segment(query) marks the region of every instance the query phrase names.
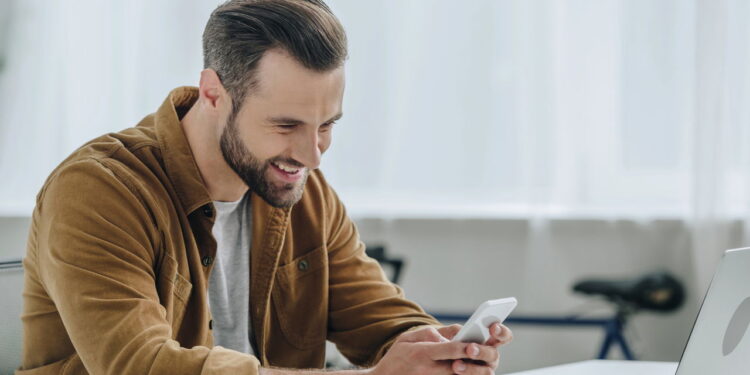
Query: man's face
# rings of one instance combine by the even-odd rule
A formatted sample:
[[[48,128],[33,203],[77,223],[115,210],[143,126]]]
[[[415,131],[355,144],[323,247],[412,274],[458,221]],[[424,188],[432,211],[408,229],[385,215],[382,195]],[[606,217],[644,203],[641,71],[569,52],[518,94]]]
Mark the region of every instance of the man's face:
[[[220,135],[220,146],[224,159],[249,187],[271,205],[277,207],[290,207],[301,198],[305,182],[310,171],[319,167],[321,156],[330,145],[332,125],[340,117],[344,87],[344,67],[321,73],[308,70],[282,50],[268,50],[261,59],[256,72],[257,87],[248,93],[239,110],[230,113]]]

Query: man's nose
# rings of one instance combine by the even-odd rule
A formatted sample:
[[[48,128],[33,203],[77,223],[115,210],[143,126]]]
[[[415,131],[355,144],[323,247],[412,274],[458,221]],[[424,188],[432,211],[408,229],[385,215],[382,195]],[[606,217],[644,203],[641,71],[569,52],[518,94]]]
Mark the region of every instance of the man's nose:
[[[316,130],[311,132],[304,132],[298,139],[295,145],[292,157],[304,165],[307,169],[316,169],[319,167],[321,160],[321,152],[319,142],[319,136]]]

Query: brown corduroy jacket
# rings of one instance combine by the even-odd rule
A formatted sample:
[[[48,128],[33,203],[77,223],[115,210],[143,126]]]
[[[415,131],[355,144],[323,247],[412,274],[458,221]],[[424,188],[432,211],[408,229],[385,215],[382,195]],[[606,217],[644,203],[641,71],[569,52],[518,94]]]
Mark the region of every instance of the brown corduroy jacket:
[[[257,374],[259,365],[295,368],[318,368],[323,365],[325,340],[332,340],[353,363],[368,366],[379,360],[396,337],[408,329],[437,322],[405,298],[401,290],[386,279],[378,263],[366,256],[356,229],[342,205],[319,171],[311,172],[301,201],[290,209],[276,209],[252,193],[251,283],[236,286],[250,288],[251,298],[249,307],[256,357],[212,345],[211,315],[207,303],[207,282],[217,247],[211,232],[214,219],[213,205],[179,121],[198,97],[196,88],[180,88],[173,90],[158,111],[142,120],[136,127],[99,137],[80,148],[53,171],[37,197],[26,255],[23,322],[24,334],[23,362],[16,375],[69,374]]]

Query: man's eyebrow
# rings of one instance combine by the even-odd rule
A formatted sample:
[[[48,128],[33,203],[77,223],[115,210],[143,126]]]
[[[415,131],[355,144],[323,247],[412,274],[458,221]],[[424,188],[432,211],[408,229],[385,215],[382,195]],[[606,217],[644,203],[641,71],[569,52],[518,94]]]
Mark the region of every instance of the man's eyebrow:
[[[283,117],[268,117],[267,121],[274,124],[287,125],[295,125],[304,124],[304,121],[297,119],[289,117],[285,117],[281,116]]]
[[[331,123],[337,121],[342,118],[343,114],[344,113],[340,112],[339,113],[327,121],[325,122],[327,123]]]
[[[283,125],[298,125],[305,124],[305,122],[301,120],[290,117],[282,116],[278,117],[269,117],[267,120],[269,123]],[[329,123],[334,122],[340,119],[344,115],[341,112],[336,115],[324,123]]]

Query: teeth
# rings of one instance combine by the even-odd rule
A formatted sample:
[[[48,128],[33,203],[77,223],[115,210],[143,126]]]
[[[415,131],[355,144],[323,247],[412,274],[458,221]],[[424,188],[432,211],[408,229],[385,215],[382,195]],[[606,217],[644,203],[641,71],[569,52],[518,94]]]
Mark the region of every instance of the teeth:
[[[278,168],[288,173],[293,174],[298,172],[299,170],[300,169],[293,168],[282,164],[274,163]]]

